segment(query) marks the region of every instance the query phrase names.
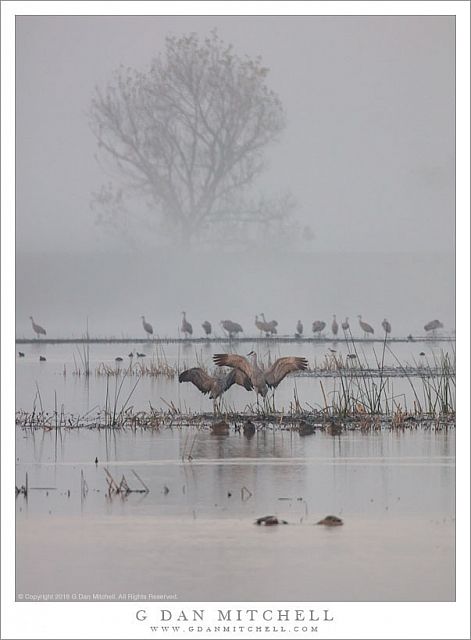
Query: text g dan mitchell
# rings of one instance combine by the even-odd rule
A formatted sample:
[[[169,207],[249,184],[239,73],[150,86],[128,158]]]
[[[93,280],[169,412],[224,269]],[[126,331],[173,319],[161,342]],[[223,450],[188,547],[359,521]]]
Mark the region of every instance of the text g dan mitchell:
[[[172,611],[168,609],[160,609],[150,612],[145,609],[138,609],[136,613],[136,620],[150,622],[154,624],[158,622],[240,622],[244,623],[283,622],[331,622],[335,619],[328,609],[219,609],[208,612],[203,609],[193,609]]]

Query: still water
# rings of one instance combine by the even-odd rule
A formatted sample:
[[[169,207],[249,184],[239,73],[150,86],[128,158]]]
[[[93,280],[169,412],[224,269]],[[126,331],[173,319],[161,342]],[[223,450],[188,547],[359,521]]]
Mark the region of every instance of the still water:
[[[209,428],[188,427],[128,430],[93,429],[33,431],[17,428],[16,459],[16,484],[21,487],[28,473],[29,494],[16,498],[16,588],[18,594],[97,594],[99,599],[150,595],[186,601],[445,601],[454,599],[455,473],[455,430],[410,429],[400,433],[387,430],[366,434],[350,431],[334,436],[321,432],[303,438],[298,432],[258,424],[255,435],[248,439],[231,424],[228,435],[214,435]],[[30,410],[38,387],[45,410],[54,408],[54,392],[67,411],[83,413],[95,405],[104,406],[103,378],[92,375],[87,385],[82,377],[73,375],[73,346],[32,345],[17,364],[17,408]],[[163,397],[195,411],[212,409],[212,404],[190,385],[179,385],[176,379],[142,377],[131,403],[145,409]],[[126,357],[131,345],[98,345],[91,347],[91,370],[104,360],[113,365],[116,354]],[[123,475],[132,489],[143,488],[134,471],[149,489],[149,493],[131,493],[125,498],[108,495],[105,467],[119,483]],[[280,345],[272,356],[288,353],[323,359],[326,345]],[[169,362],[194,366],[201,353],[171,345],[164,348]],[[301,402],[312,400],[319,380],[295,378]],[[287,378],[277,390],[277,407],[293,395],[294,381]],[[271,527],[255,526],[256,517],[273,514],[290,524]],[[343,519],[345,525],[329,529],[315,523],[330,513]],[[247,404],[247,391],[230,389],[232,403]],[[404,344],[401,360],[413,359],[412,345]],[[211,349],[204,351],[204,363],[210,362]],[[413,344],[415,351],[435,347]],[[39,364],[39,351],[48,359]]]

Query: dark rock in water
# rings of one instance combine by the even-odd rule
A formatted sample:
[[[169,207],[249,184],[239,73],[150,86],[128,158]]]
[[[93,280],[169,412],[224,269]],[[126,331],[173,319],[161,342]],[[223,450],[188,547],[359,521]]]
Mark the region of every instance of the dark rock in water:
[[[343,525],[343,521],[339,518],[335,516],[329,515],[320,521],[316,523],[317,525],[334,526],[338,526]]]
[[[275,516],[269,515],[271,516],[266,516],[259,518],[255,521],[255,524],[259,525],[272,526],[280,524],[288,524],[288,522],[284,520],[279,519]]]
[[[213,434],[218,435],[227,435],[229,432],[229,425],[228,423],[224,421],[220,421],[220,422],[210,425],[211,430]]]
[[[95,461],[96,466],[98,463],[98,457],[96,457],[94,463]]]

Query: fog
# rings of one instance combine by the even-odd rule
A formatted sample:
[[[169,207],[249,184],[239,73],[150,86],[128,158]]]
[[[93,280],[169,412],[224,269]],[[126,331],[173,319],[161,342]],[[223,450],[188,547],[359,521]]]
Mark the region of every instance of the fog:
[[[424,323],[438,317],[449,331],[454,328],[454,232],[455,228],[454,163],[454,17],[155,17],[17,16],[16,43],[16,315],[18,337],[32,337],[29,315],[46,328],[49,336],[81,336],[88,320],[91,335],[142,336],[140,317],[144,313],[158,335],[176,335],[183,309],[199,335],[202,320],[233,319],[255,335],[254,315],[263,312],[280,323],[280,333],[293,333],[297,318],[303,319],[308,335],[312,320],[349,316],[355,329],[357,313],[377,328],[384,316],[392,322],[394,334],[423,333]],[[279,95],[289,121],[278,142],[267,149],[267,169],[258,183],[261,192],[289,188],[298,201],[297,218],[312,228],[314,236],[309,245],[232,251],[230,247],[184,251],[145,233],[133,247],[98,224],[90,207],[91,193],[110,178],[94,159],[96,144],[86,118],[94,87],[107,85],[119,64],[144,70],[164,47],[165,35],[193,32],[206,36],[213,28],[242,55],[259,56],[270,70],[267,83]]]

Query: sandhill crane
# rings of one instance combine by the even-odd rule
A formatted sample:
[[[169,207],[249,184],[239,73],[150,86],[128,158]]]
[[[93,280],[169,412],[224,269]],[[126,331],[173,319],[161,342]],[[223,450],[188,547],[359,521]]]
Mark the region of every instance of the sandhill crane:
[[[384,330],[386,334],[392,333],[391,332],[391,325],[389,321],[385,318],[382,322],[382,327]]]
[[[242,371],[238,369],[234,369],[227,374],[215,377],[210,375],[200,368],[192,368],[182,372],[179,376],[179,382],[192,382],[204,395],[208,394],[211,399],[215,400],[218,398],[234,384],[242,386],[247,390],[252,390],[253,386],[248,376]]]
[[[283,379],[290,373],[299,370],[307,370],[308,362],[305,358],[292,356],[279,358],[268,369],[263,370],[258,366],[256,353],[252,351],[247,355],[253,359],[251,364],[245,357],[235,354],[216,354],[212,357],[217,366],[227,366],[232,368],[239,369],[248,376],[257,394],[265,397],[268,392],[268,388],[276,388]]]
[[[207,320],[205,320],[202,324],[202,328],[203,328],[206,335],[207,336],[209,336],[210,335],[212,331],[212,327],[210,322]]]
[[[182,319],[181,331],[185,335],[185,339],[192,335],[193,331],[192,326],[186,319],[186,313],[184,310],[182,313],[183,318]]]
[[[364,333],[364,337],[366,337],[368,333],[369,334],[374,334],[374,330],[371,325],[363,321],[362,320],[362,316],[358,315],[359,322],[360,326]]]
[[[260,332],[262,333],[266,331],[266,323],[263,322],[258,319],[258,315],[256,315],[255,318],[255,325]]]
[[[350,328],[349,323],[349,319],[347,316],[344,321],[341,324],[341,326],[344,332],[348,331]]]
[[[146,321],[144,315],[141,316],[142,322],[142,324],[145,331],[149,338],[153,335],[153,328],[151,324]]]
[[[271,335],[276,334],[277,334],[277,330],[276,328],[278,324],[279,323],[275,320],[274,320],[267,322],[264,313],[261,313],[262,320],[266,327],[266,333]]]
[[[424,326],[424,330],[427,332],[431,331],[434,332],[438,329],[443,327],[443,325],[439,320],[435,319],[435,320],[429,322]]]
[[[303,325],[300,319],[297,321],[296,330],[296,337],[301,337],[303,333]]]
[[[239,323],[231,321],[232,320],[222,320],[224,321],[220,321],[220,323],[222,327],[228,334],[230,339],[234,338],[239,333],[243,332],[243,328],[242,327]]]
[[[35,323],[32,316],[30,316],[30,319],[32,323],[32,327],[34,332],[36,333],[37,339],[39,339],[39,336],[42,335],[46,335],[46,333],[45,329],[41,326]]]
[[[336,319],[336,315],[334,313],[333,318],[332,324],[331,326],[332,334],[336,337],[338,333],[339,326]]]
[[[313,322],[312,326],[312,330],[314,334],[322,332],[325,327],[326,327],[326,323],[322,321],[317,320]]]

